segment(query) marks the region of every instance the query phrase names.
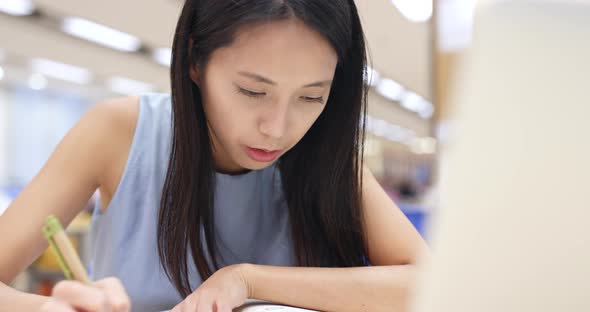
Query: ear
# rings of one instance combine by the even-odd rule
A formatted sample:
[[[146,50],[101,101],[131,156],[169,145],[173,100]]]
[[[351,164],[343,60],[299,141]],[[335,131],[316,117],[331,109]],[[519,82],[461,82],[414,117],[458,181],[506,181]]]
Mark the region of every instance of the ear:
[[[200,86],[201,82],[200,75],[200,71],[197,64],[193,64],[192,53],[192,48],[194,44],[193,38],[189,38],[188,55],[190,67],[189,70],[189,75],[192,81],[198,86]]]
[[[200,71],[197,64],[191,64],[189,71],[189,74],[191,79],[196,85],[200,87],[201,83],[201,78]]]

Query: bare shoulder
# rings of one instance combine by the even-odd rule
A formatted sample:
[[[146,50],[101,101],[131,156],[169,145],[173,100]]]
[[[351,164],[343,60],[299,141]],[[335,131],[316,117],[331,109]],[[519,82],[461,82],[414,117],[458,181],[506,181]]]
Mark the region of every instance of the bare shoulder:
[[[122,97],[116,98],[109,99],[95,105],[88,114],[92,115],[106,126],[110,127],[104,130],[111,132],[112,135],[120,134],[122,135],[131,133],[133,135],[139,112],[139,97]]]
[[[104,139],[108,140],[107,152],[103,155],[105,164],[104,169],[100,174],[99,179],[102,207],[103,213],[109,203],[112,196],[117,188],[124,171],[133,141],[139,114],[139,97],[124,97],[111,99],[96,105],[91,114],[97,114],[96,119],[104,124],[99,128],[104,129]]]
[[[91,132],[86,134],[87,138],[94,142],[92,149],[95,151],[96,158],[94,160],[102,164],[97,177],[100,187],[106,186],[107,192],[114,176],[117,177],[117,172],[120,168],[120,164],[123,158],[126,160],[128,152],[132,143],[139,114],[139,97],[120,97],[106,100],[96,104],[82,119],[76,127],[83,127],[80,132]]]

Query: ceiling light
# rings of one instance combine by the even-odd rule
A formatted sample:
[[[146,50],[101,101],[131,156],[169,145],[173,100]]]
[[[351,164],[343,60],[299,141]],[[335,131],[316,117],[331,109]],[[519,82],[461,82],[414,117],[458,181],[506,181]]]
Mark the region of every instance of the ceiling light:
[[[154,88],[153,86],[147,83],[142,82],[126,78],[120,77],[114,77],[108,80],[108,87],[114,92],[127,95],[137,95],[145,93],[153,92]]]
[[[71,35],[109,47],[118,50],[128,52],[134,52],[139,50],[141,46],[141,41],[137,38],[129,34],[80,18],[65,18],[62,23],[62,31]]]
[[[413,92],[405,92],[400,102],[400,103],[403,107],[411,111],[416,112],[420,111],[420,110],[424,104],[422,103],[424,102],[423,98],[419,95]]]
[[[472,40],[473,25],[476,6],[476,0],[446,0],[437,2],[437,9],[436,30],[438,38],[437,42],[439,50],[447,52],[463,50],[469,46]]]
[[[430,119],[433,115],[434,111],[434,107],[433,104],[427,101],[425,101],[425,106],[422,110],[418,112],[419,116],[423,118],[424,119]]]
[[[159,48],[154,51],[152,55],[153,59],[158,63],[162,65],[170,67],[171,63],[172,54],[172,50],[169,48]]]
[[[92,78],[91,73],[86,69],[67,64],[65,64],[45,59],[36,58],[31,61],[31,66],[34,71],[50,77],[75,83],[84,84],[89,83]]]
[[[421,118],[427,119],[431,117],[434,111],[433,104],[426,100],[421,96],[413,92],[405,92],[400,102],[401,106],[411,111],[419,114]]]
[[[366,66],[364,80],[366,84],[372,87],[376,86],[380,79],[380,74],[370,66]]]
[[[403,16],[412,22],[423,22],[427,21],[432,17],[433,11],[433,4],[432,0],[391,0],[394,5],[400,12]]]
[[[0,11],[8,14],[18,16],[22,16],[31,15],[34,11],[34,6],[31,0],[10,0],[6,1],[0,1]]]
[[[34,90],[41,90],[46,88],[47,84],[48,83],[46,78],[41,74],[37,73],[32,73],[28,80],[29,87]]]
[[[393,101],[399,101],[402,97],[404,92],[404,88],[398,83],[390,79],[381,79],[376,86],[376,91],[380,93],[383,96]]]
[[[413,140],[415,136],[415,132],[409,129],[393,124],[381,119],[367,116],[367,131],[371,132],[376,136],[388,139],[388,140],[399,143],[408,144]]]
[[[436,149],[436,141],[434,138],[430,137],[424,137],[420,138],[416,138],[412,140],[412,143],[410,147],[412,151],[413,152],[417,154],[431,154],[435,153]]]

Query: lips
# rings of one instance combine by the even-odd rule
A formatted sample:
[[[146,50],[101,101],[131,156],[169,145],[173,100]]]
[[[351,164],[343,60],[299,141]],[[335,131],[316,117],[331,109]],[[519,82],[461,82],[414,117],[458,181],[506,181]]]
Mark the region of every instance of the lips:
[[[280,155],[281,151],[282,150],[269,150],[254,148],[247,146],[245,148],[246,152],[250,158],[258,162],[270,162],[274,160]]]

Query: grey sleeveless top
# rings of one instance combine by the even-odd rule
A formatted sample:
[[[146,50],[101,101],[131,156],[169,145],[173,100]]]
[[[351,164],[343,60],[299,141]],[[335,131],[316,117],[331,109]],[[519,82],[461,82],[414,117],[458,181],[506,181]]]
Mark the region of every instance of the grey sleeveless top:
[[[169,309],[183,300],[161,268],[157,251],[157,222],[162,190],[167,170],[171,139],[171,98],[169,94],[150,93],[141,96],[138,121],[125,169],[120,182],[105,213],[101,213],[98,205],[93,214],[90,237],[91,247],[89,269],[91,277],[95,280],[113,276],[121,280],[132,301],[133,311],[157,311]],[[250,263],[285,266],[296,265],[291,241],[287,208],[281,187],[280,174],[275,164],[264,169],[252,171],[241,175],[216,174],[214,214],[220,264],[224,266],[239,263]],[[188,255],[191,286],[196,289],[202,282],[190,255]]]

